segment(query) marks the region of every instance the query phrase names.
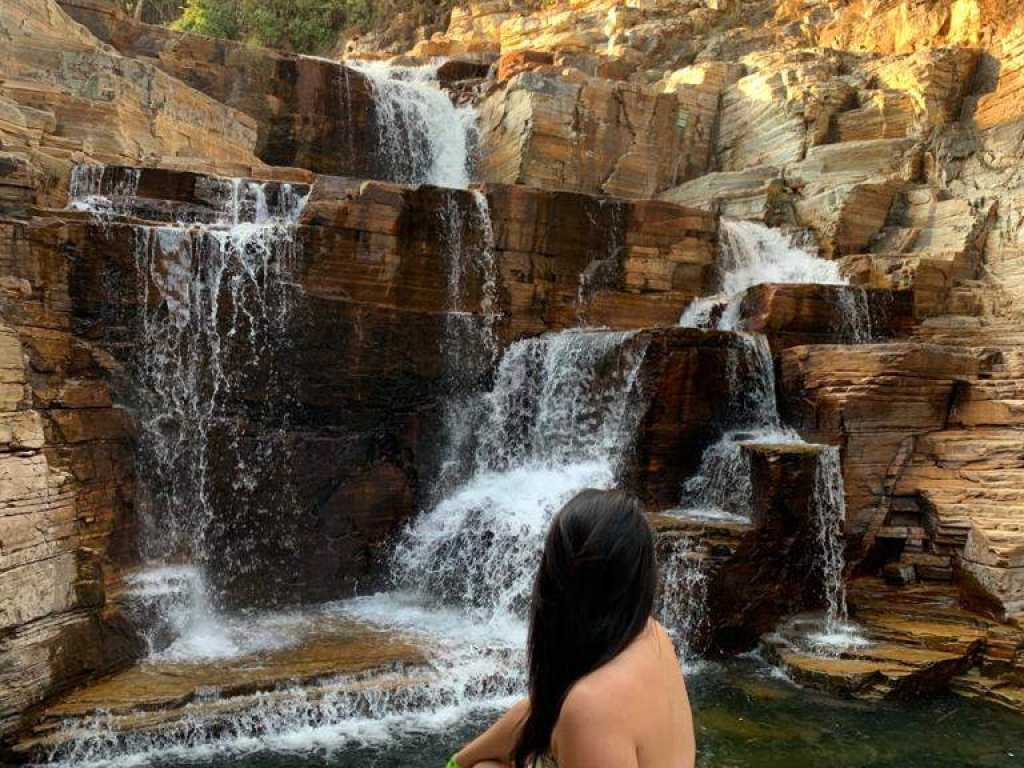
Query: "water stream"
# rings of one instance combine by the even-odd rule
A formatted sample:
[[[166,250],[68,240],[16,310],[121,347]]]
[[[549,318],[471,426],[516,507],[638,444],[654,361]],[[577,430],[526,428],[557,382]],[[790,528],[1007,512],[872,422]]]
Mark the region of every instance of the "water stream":
[[[232,656],[241,652],[238,637],[229,632],[218,609],[224,588],[263,577],[275,553],[262,546],[261,538],[273,530],[277,547],[289,548],[285,510],[291,509],[290,486],[278,478],[287,448],[284,443],[290,392],[281,357],[287,345],[290,316],[299,291],[288,276],[295,257],[294,230],[309,193],[304,188],[239,179],[212,180],[215,206],[207,221],[132,226],[140,312],[133,328],[133,376],[129,395],[140,426],[137,466],[142,491],[138,500],[141,558],[148,570],[129,581],[129,594],[150,607],[152,650],[177,658]],[[101,221],[132,212],[139,171],[84,166],[73,174],[70,207],[91,212]],[[225,533],[225,512],[232,507],[244,509],[245,524]],[[212,562],[220,584],[214,587],[209,576]],[[252,401],[247,393],[259,389],[261,396]]]
[[[680,507],[673,514],[695,521],[744,523],[752,518],[753,492],[750,461],[744,445],[799,445],[806,444],[796,431],[782,423],[778,410],[773,357],[765,336],[739,331],[741,301],[746,289],[761,283],[785,283],[847,285],[836,263],[817,257],[806,243],[798,242],[795,237],[753,222],[726,220],[721,221],[721,294],[692,301],[679,322],[687,327],[710,327],[737,332],[741,347],[729,355],[729,390],[734,399],[722,436],[705,450],[697,473],[683,484]],[[844,579],[843,528],[845,517],[844,485],[838,449],[824,445],[817,464],[812,501],[818,529],[818,565],[826,607],[821,629],[813,634],[811,645],[815,651],[832,654],[865,642],[847,619]],[[673,609],[664,613],[681,639],[687,637],[687,629],[706,621],[702,590],[693,590]],[[706,579],[707,557],[697,557],[688,551],[690,544],[676,544],[669,557],[683,582],[701,585]],[[866,304],[841,303],[844,325],[856,339],[868,328]],[[684,657],[693,653],[684,641],[678,642]]]
[[[476,113],[472,106],[456,106],[446,92],[439,87],[437,79],[437,64],[415,67],[399,66],[377,61],[351,61],[346,64],[369,78],[374,88],[378,131],[378,150],[385,160],[389,179],[400,183],[432,185],[453,188],[467,188],[470,182],[472,150],[476,140]]]

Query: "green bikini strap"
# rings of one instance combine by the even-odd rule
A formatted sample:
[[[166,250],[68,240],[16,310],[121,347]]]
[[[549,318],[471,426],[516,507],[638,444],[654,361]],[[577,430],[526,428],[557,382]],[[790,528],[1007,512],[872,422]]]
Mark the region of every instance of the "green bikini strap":
[[[462,768],[458,763],[453,755],[449,760],[445,768]]]

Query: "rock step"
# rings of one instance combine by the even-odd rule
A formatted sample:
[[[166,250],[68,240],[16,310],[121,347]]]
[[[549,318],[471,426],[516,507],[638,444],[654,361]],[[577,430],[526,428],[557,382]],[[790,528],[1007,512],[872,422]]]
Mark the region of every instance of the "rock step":
[[[817,656],[798,651],[794,623],[763,639],[768,654],[798,682],[855,698],[872,699],[902,697],[946,690],[980,698],[1024,713],[1024,676],[1006,676],[990,665],[1022,664],[1020,653],[1024,650],[1024,630],[1019,625],[1001,623],[961,608],[956,587],[930,584],[901,587],[887,585],[874,577],[853,580],[847,592],[852,619],[871,642],[867,647],[848,649],[836,657]]]
[[[282,650],[245,656],[217,662],[182,662],[151,660],[74,691],[47,706],[36,718],[30,731],[14,750],[30,759],[42,757],[89,732],[88,720],[101,715],[106,736],[171,729],[194,721],[208,726],[230,721],[233,715],[300,696],[313,701],[337,694],[368,692],[374,694],[406,688],[430,679],[424,668],[424,651],[409,640],[344,619],[314,619],[303,629],[309,636],[297,644]]]

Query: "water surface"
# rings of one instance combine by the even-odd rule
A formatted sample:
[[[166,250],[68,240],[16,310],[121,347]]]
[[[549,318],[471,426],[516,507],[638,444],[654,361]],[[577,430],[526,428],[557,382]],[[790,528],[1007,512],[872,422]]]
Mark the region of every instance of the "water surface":
[[[998,768],[1024,765],[1024,718],[955,696],[905,704],[850,702],[796,687],[754,657],[708,666],[689,676],[690,693],[695,712],[700,768]],[[459,727],[442,733],[409,733],[388,746],[347,746],[337,751],[306,751],[298,739],[293,753],[248,753],[190,762],[156,762],[158,768],[220,768],[228,766],[255,768],[442,768],[450,755],[489,721],[490,714],[483,714]]]

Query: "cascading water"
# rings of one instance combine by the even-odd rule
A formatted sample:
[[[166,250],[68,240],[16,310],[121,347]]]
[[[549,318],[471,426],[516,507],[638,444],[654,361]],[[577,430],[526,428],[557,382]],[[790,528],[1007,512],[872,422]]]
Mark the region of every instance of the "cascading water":
[[[774,364],[768,342],[764,335],[738,332],[742,296],[748,287],[762,283],[807,283],[847,285],[836,263],[819,258],[786,234],[753,222],[722,220],[722,294],[693,301],[681,317],[680,325],[737,331],[740,349],[729,354],[729,390],[733,395],[730,420],[719,440],[705,449],[698,472],[684,483],[678,516],[699,521],[745,522],[751,519],[753,492],[749,459],[742,446],[754,444],[805,444],[799,435],[781,422],[776,401]],[[817,645],[838,647],[858,641],[852,627],[845,622],[842,525],[845,518],[844,491],[838,449],[824,446],[816,469],[813,502],[818,520],[818,541],[823,589],[828,607]],[[665,617],[680,624],[678,636],[702,616],[701,590],[694,591],[682,607],[662,612]],[[870,325],[858,318],[868,316],[865,297],[862,308],[859,303],[843,315],[850,317],[847,336],[862,341],[870,337]],[[707,559],[684,556],[680,570],[689,584],[707,577],[700,570]],[[843,291],[843,301],[854,295]],[[681,585],[673,591],[682,592],[687,588]]]
[[[472,466],[465,451],[472,438],[472,423],[464,417],[479,394],[479,383],[495,366],[498,354],[497,322],[501,318],[497,290],[497,270],[494,235],[487,198],[482,192],[472,190],[469,210],[463,208],[464,195],[454,192],[447,193],[446,202],[441,211],[447,275],[447,310],[444,320],[442,357],[444,364],[445,394],[444,399],[442,453],[438,477],[435,483],[435,497],[441,498],[466,476],[467,466]],[[475,271],[480,288],[479,314],[466,310],[468,270]],[[475,242],[467,243],[466,233],[473,233]]]
[[[375,92],[374,102],[379,138],[378,150],[385,161],[389,178],[399,183],[424,184],[454,188],[467,188],[470,180],[470,160],[476,133],[476,113],[471,106],[455,106],[448,94],[437,85],[437,64],[418,67],[406,67],[371,61],[352,61],[347,64],[370,79]]]
[[[819,549],[818,558],[826,607],[822,631],[810,634],[811,647],[818,652],[838,654],[847,648],[866,645],[867,641],[859,634],[857,627],[849,622],[848,617],[844,576],[845,564],[843,541],[843,523],[845,519],[845,495],[842,478],[839,448],[829,446],[824,448],[817,464],[814,483],[813,500],[816,516]]]
[[[141,175],[139,169],[129,168],[120,169],[112,183],[104,184],[107,169],[104,165],[82,164],[73,167],[70,179],[68,208],[91,213],[100,222],[107,223],[114,217],[130,209],[131,202],[135,197]]]
[[[630,333],[571,331],[516,343],[503,356],[491,391],[480,397],[473,412],[462,415],[474,424],[473,471],[469,480],[415,522],[397,544],[391,561],[394,580],[399,588],[426,587],[423,598],[484,612],[477,620],[508,625],[520,624],[547,523],[560,506],[583,487],[611,488],[632,431],[636,378],[643,352],[626,346]]]
[[[800,242],[798,237],[753,221],[722,219],[720,226],[721,260],[720,292],[716,295],[694,300],[685,310],[679,322],[685,327],[716,328],[720,330],[739,330],[742,299],[746,290],[756,285],[770,283],[820,284],[845,286],[849,283],[841,274],[838,263],[821,258],[814,254],[809,244]]]
[[[682,537],[665,542],[659,561],[662,588],[656,610],[658,618],[672,639],[685,667],[692,669],[699,664],[698,657],[702,649],[697,638],[701,638],[708,618],[706,609],[708,580],[708,571],[705,564],[708,554],[690,538]]]
[[[136,599],[152,608],[149,636],[161,640],[152,647],[176,658],[234,655],[242,651],[216,611],[220,592],[211,586],[206,566],[216,559],[219,580],[243,583],[273,558],[253,556],[262,535],[274,530],[274,547],[287,548],[290,542],[280,522],[290,503],[289,484],[276,482],[276,468],[283,463],[289,392],[279,359],[285,345],[296,288],[288,277],[295,255],[294,227],[306,201],[306,192],[292,186],[236,179],[213,181],[220,206],[207,223],[181,222],[164,226],[132,224],[139,292],[132,403],[140,424],[138,471],[144,491],[139,501],[141,555],[156,571],[138,578]],[[73,175],[71,207],[92,212],[102,221],[132,211],[139,171],[90,167]],[[225,531],[227,509],[243,509],[245,520]],[[262,396],[250,399],[246,393],[258,389]]]

